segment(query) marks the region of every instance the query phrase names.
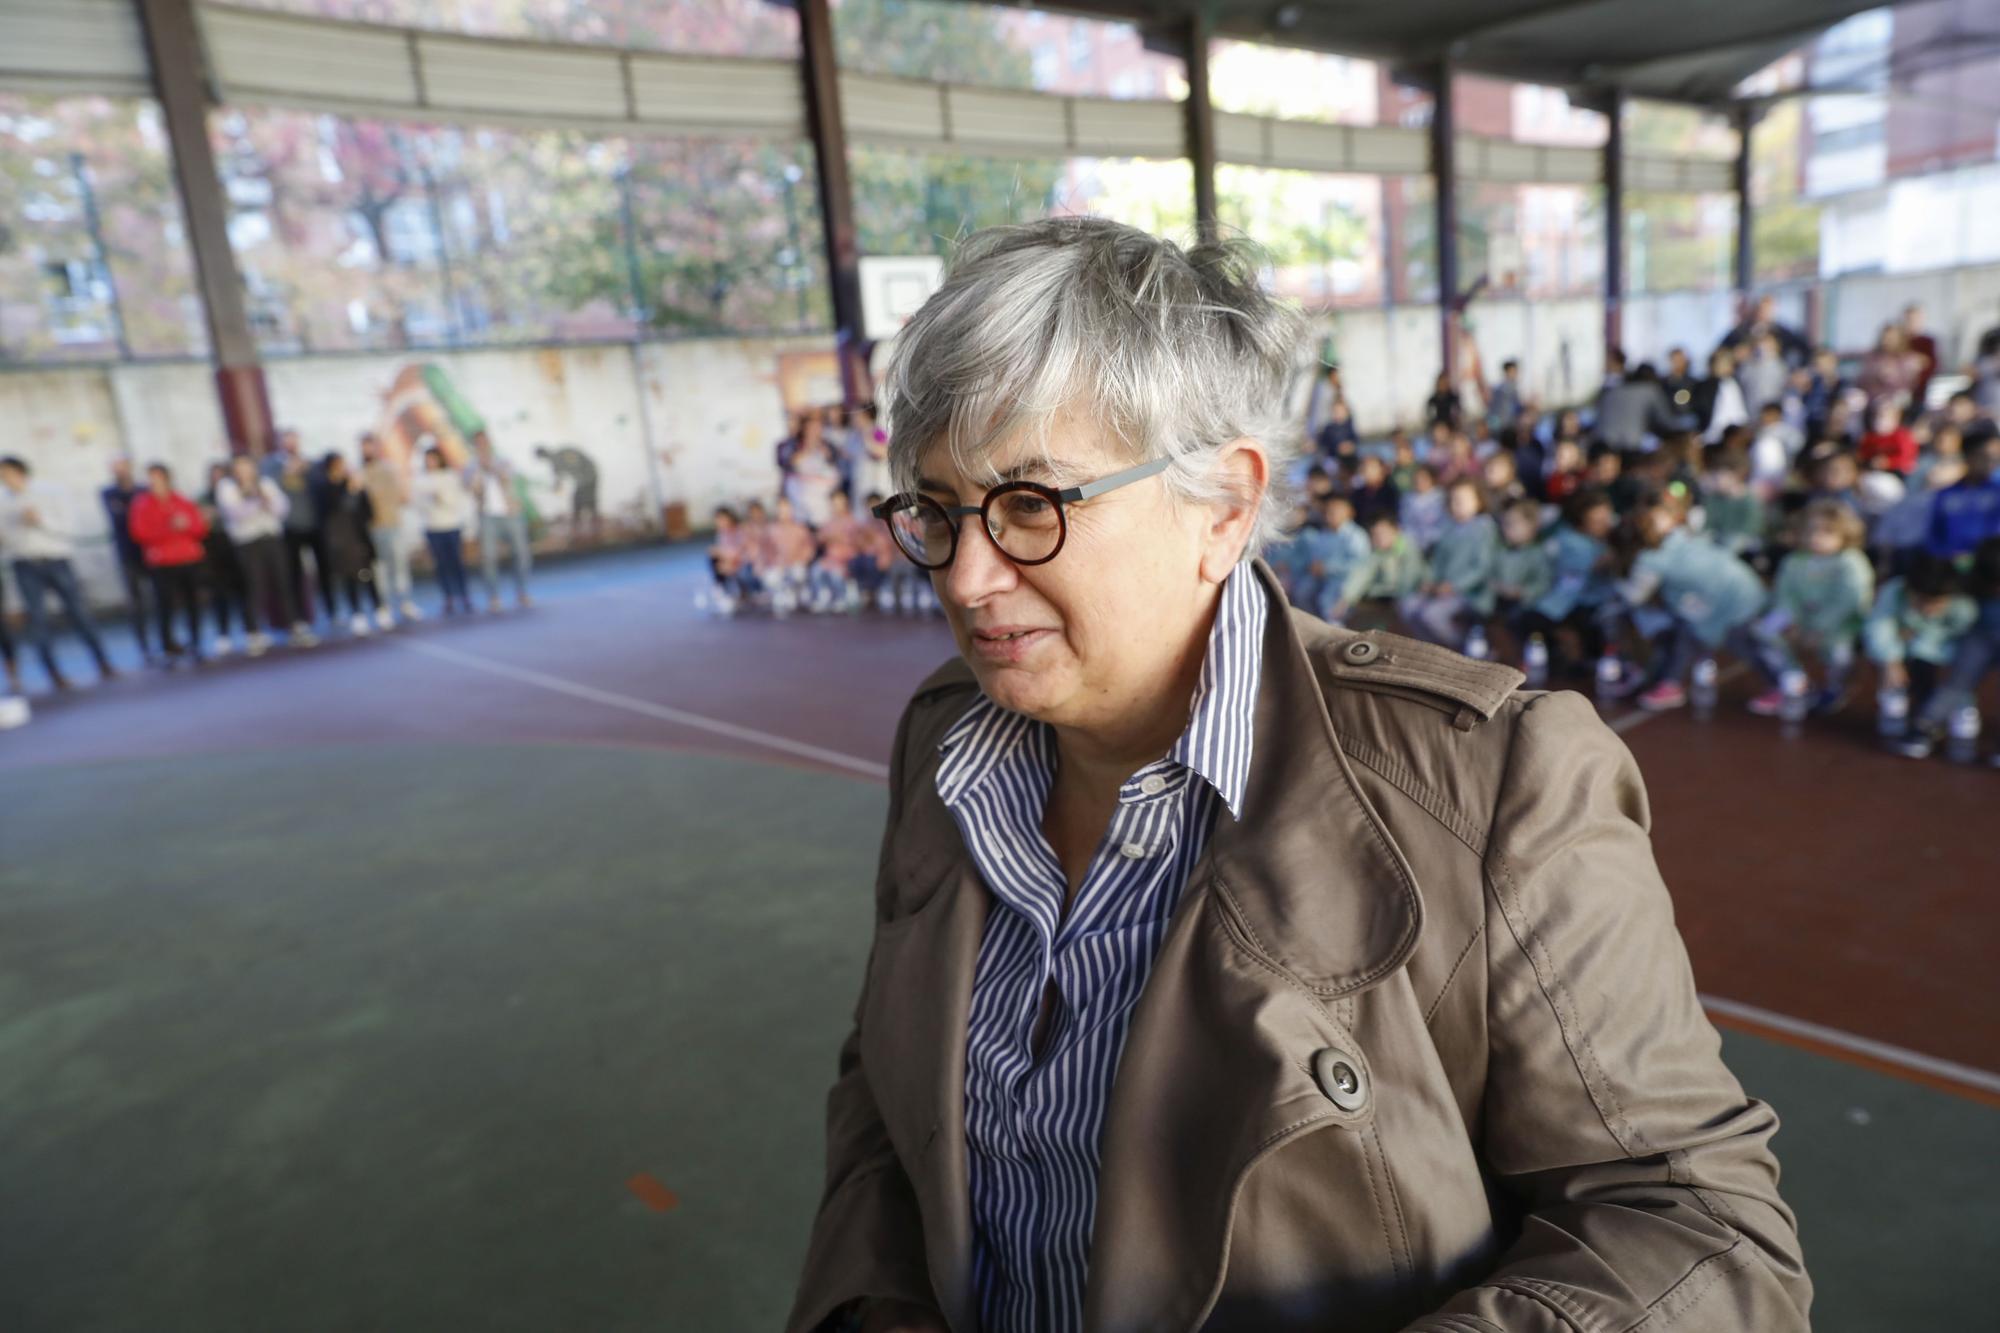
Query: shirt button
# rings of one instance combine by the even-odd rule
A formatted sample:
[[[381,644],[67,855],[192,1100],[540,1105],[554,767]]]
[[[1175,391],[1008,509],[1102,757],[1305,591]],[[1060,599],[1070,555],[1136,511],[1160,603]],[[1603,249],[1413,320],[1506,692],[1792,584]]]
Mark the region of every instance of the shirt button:
[[[1127,842],[1121,848],[1121,855],[1128,859],[1141,859],[1149,853],[1144,846],[1136,842]]]
[[[1143,779],[1140,785],[1142,792],[1149,796],[1157,795],[1166,788],[1166,779],[1158,774],[1153,774]]]

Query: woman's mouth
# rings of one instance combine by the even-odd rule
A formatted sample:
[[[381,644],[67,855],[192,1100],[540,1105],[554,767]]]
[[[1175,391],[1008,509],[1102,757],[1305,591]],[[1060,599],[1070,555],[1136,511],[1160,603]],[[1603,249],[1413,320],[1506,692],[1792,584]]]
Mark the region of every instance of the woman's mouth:
[[[982,660],[1000,663],[1018,663],[1037,645],[1052,634],[1051,630],[1034,628],[1005,628],[973,632],[971,638],[974,650]]]

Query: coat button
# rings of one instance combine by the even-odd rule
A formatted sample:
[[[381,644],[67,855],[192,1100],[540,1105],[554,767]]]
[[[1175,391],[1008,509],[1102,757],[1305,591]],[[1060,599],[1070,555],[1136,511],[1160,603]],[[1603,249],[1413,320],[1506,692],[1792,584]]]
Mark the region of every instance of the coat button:
[[[1373,661],[1380,651],[1375,643],[1366,639],[1356,639],[1348,644],[1343,653],[1349,662],[1360,665]]]
[[[1142,793],[1149,796],[1157,795],[1164,790],[1167,784],[1164,777],[1157,774],[1145,776],[1140,785]]]
[[[1333,1048],[1320,1050],[1313,1058],[1314,1075],[1323,1093],[1340,1109],[1351,1112],[1358,1111],[1365,1105],[1368,1097],[1367,1078],[1360,1063],[1346,1052]]]

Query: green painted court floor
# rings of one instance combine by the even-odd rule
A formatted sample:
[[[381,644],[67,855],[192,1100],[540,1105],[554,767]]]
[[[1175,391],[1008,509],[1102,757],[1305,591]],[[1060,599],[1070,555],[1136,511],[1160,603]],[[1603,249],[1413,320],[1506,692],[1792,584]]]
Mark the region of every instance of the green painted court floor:
[[[822,1103],[864,955],[884,797],[879,785],[795,768],[656,749],[412,744],[285,748],[0,772],[0,1330],[186,1331],[775,1329],[784,1315],[818,1187]],[[1726,1050],[1746,1088],[1778,1106],[1785,1194],[1799,1212],[1823,1333],[1988,1327],[2000,1292],[2000,1112],[1923,1087],[1732,1032]]]

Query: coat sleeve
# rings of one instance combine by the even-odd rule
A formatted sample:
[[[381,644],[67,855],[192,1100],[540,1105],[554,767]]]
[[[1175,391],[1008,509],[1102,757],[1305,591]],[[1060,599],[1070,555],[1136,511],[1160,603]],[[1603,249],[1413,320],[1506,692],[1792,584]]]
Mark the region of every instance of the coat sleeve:
[[[1522,718],[1495,817],[1487,861],[1489,1067],[1480,1149],[1501,1188],[1522,1207],[1522,1230],[1486,1279],[1411,1326],[1411,1333],[1559,1333],[1633,1327],[1713,1333],[1804,1333],[1811,1295],[1792,1212],[1778,1195],[1779,1167],[1769,1145],[1779,1123],[1770,1106],[1746,1095],[1720,1058],[1720,1038],[1705,1016],[1650,846],[1647,800],[1633,759],[1580,695],[1557,692],[1530,703]]]
[[[786,1333],[808,1333],[826,1327],[853,1302],[865,1298],[895,1299],[934,1309],[936,1304],[924,1247],[922,1225],[914,1189],[889,1139],[861,1055],[861,1019],[866,997],[865,969],[863,995],[857,1002],[852,1027],[839,1052],[836,1080],[827,1098],[826,1177]],[[889,779],[890,805],[884,833],[880,873],[886,874],[900,813],[911,710],[906,710],[896,732]]]

